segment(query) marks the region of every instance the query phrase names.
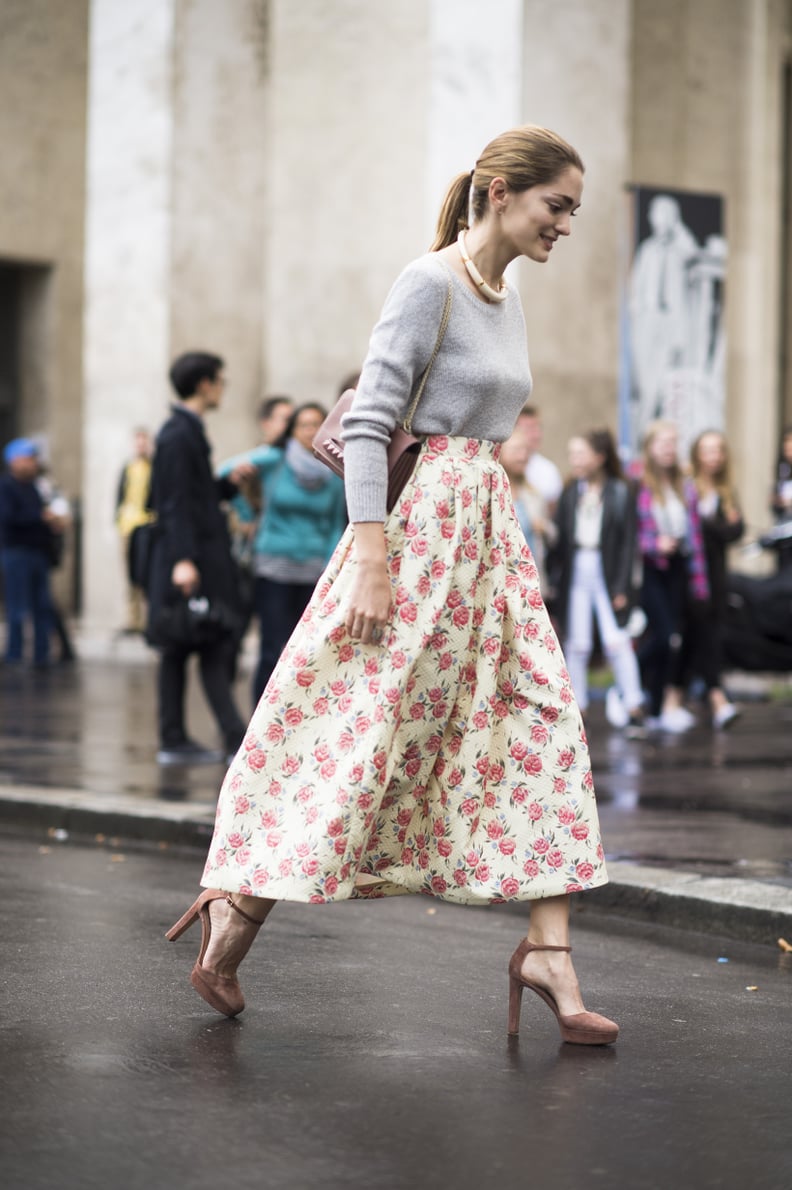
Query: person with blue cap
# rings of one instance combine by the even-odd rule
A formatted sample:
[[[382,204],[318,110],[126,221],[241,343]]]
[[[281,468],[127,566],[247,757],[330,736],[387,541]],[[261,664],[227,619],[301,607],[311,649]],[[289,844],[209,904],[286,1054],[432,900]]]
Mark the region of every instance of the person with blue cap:
[[[7,626],[5,661],[12,664],[22,662],[25,620],[31,619],[33,626],[33,662],[38,669],[49,664],[49,643],[52,626],[51,599],[49,589],[49,553],[54,515],[47,507],[36,485],[40,464],[38,446],[30,438],[15,438],[4,447],[3,456],[6,472],[0,476],[0,551],[5,595]]]

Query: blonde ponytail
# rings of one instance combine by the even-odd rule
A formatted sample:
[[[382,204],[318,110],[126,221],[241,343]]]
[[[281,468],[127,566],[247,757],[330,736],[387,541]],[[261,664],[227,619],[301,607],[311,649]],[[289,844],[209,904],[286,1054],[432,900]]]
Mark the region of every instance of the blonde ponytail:
[[[464,173],[456,176],[447,190],[439,215],[435,239],[429,251],[438,251],[456,242],[460,230],[468,228],[469,218],[469,202],[472,173]]]

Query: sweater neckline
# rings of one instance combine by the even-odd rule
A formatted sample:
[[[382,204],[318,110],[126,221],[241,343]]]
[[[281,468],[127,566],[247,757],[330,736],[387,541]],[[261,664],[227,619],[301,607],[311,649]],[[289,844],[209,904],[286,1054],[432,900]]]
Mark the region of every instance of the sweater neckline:
[[[436,258],[439,265],[447,275],[451,277],[456,287],[465,297],[478,308],[482,309],[490,316],[497,315],[511,305],[515,291],[511,285],[507,285],[508,293],[506,300],[500,303],[486,302],[472,292],[464,280],[438,255]]]

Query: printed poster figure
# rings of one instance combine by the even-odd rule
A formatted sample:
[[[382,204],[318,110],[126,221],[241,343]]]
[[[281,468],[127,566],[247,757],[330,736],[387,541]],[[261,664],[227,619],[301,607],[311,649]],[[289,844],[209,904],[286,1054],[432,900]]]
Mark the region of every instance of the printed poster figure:
[[[626,385],[623,380],[622,436],[632,457],[638,453],[643,430],[658,417],[676,422],[683,453],[702,430],[722,427],[724,406],[724,357],[723,302],[727,252],[722,230],[722,199],[712,196],[635,188],[631,193],[636,247],[628,277],[626,345]]]

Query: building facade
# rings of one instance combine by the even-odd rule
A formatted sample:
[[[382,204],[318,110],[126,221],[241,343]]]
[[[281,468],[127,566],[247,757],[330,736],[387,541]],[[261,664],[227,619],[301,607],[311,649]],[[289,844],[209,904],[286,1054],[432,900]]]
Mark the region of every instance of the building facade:
[[[113,523],[114,490],[135,426],[157,427],[168,411],[168,361],[181,350],[203,346],[226,357],[230,382],[226,402],[208,426],[217,458],[253,443],[256,402],[270,390],[331,404],[340,379],[358,366],[388,287],[405,263],[426,249],[445,185],[500,130],[524,122],[547,124],[576,144],[587,166],[584,203],[572,235],[546,268],[515,267],[526,314],[536,399],[544,414],[547,453],[563,461],[567,437],[583,426],[616,423],[625,246],[625,189],[635,184],[722,195],[729,253],[726,292],[726,427],[750,526],[766,527],[768,490],[782,422],[792,420],[792,375],[785,350],[792,330],[790,208],[792,0],[567,0],[490,0],[485,12],[466,0],[134,0],[5,0],[0,9],[0,125],[5,152],[0,164],[0,428],[4,439],[22,431],[45,437],[57,481],[80,502],[82,543],[76,583],[85,631],[104,634],[119,623],[123,584]]]

